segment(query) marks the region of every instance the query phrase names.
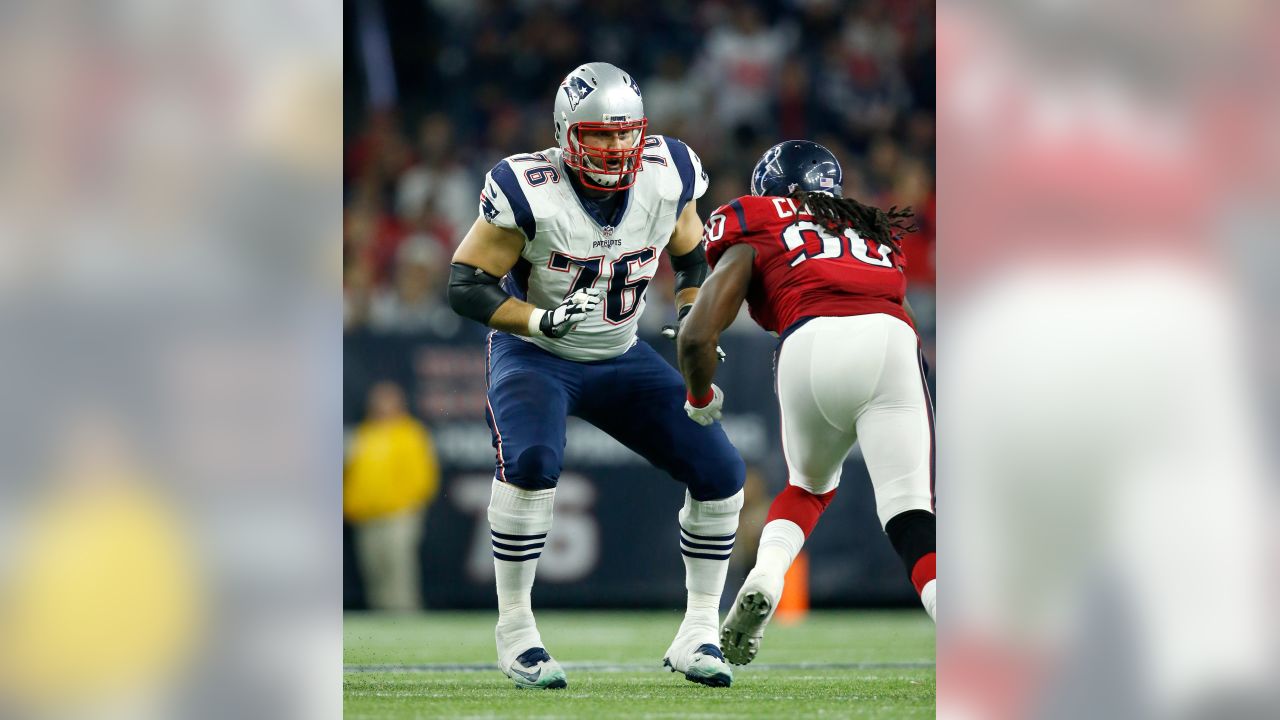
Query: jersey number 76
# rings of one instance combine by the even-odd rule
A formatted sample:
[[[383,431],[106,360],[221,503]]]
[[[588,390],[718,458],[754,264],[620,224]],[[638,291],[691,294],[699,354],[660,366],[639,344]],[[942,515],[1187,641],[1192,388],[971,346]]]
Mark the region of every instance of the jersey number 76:
[[[640,277],[633,280],[629,278],[633,265],[638,268],[654,260],[657,253],[655,248],[649,247],[622,255],[611,263],[604,310],[605,321],[615,325],[622,324],[631,318],[637,311],[651,278]],[[568,272],[577,267],[577,275],[565,298],[580,290],[594,286],[600,277],[606,256],[592,256],[585,258],[578,258],[553,250],[549,263],[550,269]]]

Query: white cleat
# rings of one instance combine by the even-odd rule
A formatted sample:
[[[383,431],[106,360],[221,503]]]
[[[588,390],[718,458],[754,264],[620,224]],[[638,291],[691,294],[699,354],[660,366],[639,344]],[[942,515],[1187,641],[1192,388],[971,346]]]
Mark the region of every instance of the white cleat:
[[[563,669],[546,651],[535,628],[531,624],[516,631],[509,630],[505,633],[499,628],[495,628],[495,637],[497,644],[499,667],[519,688],[532,689],[557,689],[567,687],[567,680]],[[510,638],[510,642],[504,642],[504,638]]]
[[[780,589],[770,593],[770,583],[757,576],[748,576],[729,612],[720,633],[720,641],[726,657],[732,664],[743,665],[750,663],[759,651],[765,627],[774,614]]]
[[[732,671],[719,647],[712,642],[701,642],[697,639],[678,635],[664,656],[663,664],[673,672],[682,672],[688,681],[714,687],[729,687],[732,682]]]
[[[525,651],[509,663],[502,667],[503,672],[514,681],[518,688],[531,689],[561,689],[567,687],[567,678],[561,666],[541,647],[533,647]]]

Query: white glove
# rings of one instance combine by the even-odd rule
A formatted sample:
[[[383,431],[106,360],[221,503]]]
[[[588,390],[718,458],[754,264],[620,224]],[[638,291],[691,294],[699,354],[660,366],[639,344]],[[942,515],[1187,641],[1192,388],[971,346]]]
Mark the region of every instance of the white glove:
[[[529,319],[528,327],[531,335],[541,334],[547,337],[558,338],[565,336],[577,323],[581,321],[599,305],[601,290],[594,288],[585,288],[572,294],[552,310],[535,309]]]
[[[703,426],[708,426],[714,422],[720,420],[722,416],[721,408],[723,404],[724,395],[720,388],[712,383],[712,391],[710,400],[704,405],[700,406],[693,404],[696,399],[687,393],[684,407],[687,414],[692,420]]]

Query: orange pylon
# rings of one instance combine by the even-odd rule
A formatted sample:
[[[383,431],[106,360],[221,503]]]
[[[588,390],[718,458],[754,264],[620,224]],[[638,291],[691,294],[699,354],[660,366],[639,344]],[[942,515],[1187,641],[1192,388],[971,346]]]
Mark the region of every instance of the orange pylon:
[[[785,575],[783,591],[775,615],[775,620],[783,624],[793,624],[801,622],[806,616],[809,609],[809,570],[807,553],[802,551],[795,559]]]

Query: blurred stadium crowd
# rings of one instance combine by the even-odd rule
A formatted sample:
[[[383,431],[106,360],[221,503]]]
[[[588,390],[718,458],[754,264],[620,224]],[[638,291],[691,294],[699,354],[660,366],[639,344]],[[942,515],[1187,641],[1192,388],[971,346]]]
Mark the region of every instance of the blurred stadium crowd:
[[[912,301],[928,339],[932,337],[934,204],[934,16],[932,0],[874,0],[852,4],[833,0],[654,2],[554,0],[425,0],[421,2],[348,1],[347,9],[344,206],[344,329],[386,333],[454,334],[462,323],[445,304],[444,281],[451,252],[477,217],[477,197],[484,173],[504,156],[553,145],[550,115],[554,92],[565,73],[581,62],[605,59],[631,72],[641,81],[650,132],[680,137],[699,153],[712,182],[698,209],[703,217],[720,204],[748,192],[749,171],[764,149],[785,138],[811,138],[831,148],[844,162],[845,193],[868,203],[915,207],[920,230],[906,240]],[[671,318],[669,303],[654,301],[641,326],[650,333]],[[671,274],[664,266],[649,299],[669,298]]]

